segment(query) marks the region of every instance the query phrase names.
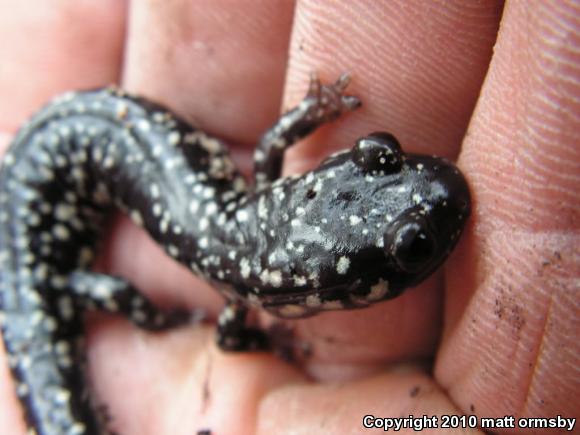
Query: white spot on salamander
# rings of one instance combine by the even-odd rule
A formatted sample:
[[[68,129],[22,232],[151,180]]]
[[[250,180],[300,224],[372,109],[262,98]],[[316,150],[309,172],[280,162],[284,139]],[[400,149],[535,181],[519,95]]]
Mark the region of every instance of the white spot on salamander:
[[[212,215],[216,213],[218,209],[217,205],[215,202],[211,202],[207,204],[205,208],[205,214],[208,216]]]
[[[135,210],[134,210],[130,212],[130,217],[135,224],[139,226],[143,226],[144,222],[143,223],[143,219],[139,211]]]
[[[270,283],[271,283],[273,287],[281,287],[282,283],[282,275],[280,271],[279,270],[275,270],[270,272]]]
[[[336,269],[337,273],[342,274],[346,274],[348,270],[350,265],[350,261],[347,257],[343,256],[341,257],[340,257],[336,265]]]
[[[297,286],[304,286],[307,284],[307,280],[304,276],[294,275],[293,276],[294,284]]]
[[[301,221],[298,219],[292,219],[290,223],[292,227],[299,227],[301,225]]]
[[[382,300],[389,290],[389,285],[388,281],[380,279],[378,283],[371,287],[370,291],[366,298],[368,302],[373,302],[377,301]]]
[[[160,194],[160,190],[158,185],[156,183],[152,183],[154,184],[151,184],[150,189],[151,196],[156,199],[159,198]]]
[[[167,248],[167,252],[173,257],[178,257],[179,253],[179,249],[174,245],[168,245]]]
[[[289,304],[284,306],[278,310],[278,314],[283,317],[292,318],[300,317],[304,315],[306,313],[307,309],[307,308],[301,305],[293,305]]]
[[[423,200],[422,196],[418,194],[414,194],[412,197],[413,201],[417,204],[420,204]]]
[[[199,201],[195,200],[193,200],[190,202],[189,209],[192,214],[193,214],[197,212],[200,206]]]
[[[363,220],[359,217],[354,215],[352,215],[349,217],[350,225],[353,226],[354,226],[360,223]]]
[[[268,269],[264,269],[260,275],[260,279],[264,285],[270,284],[274,287],[280,287],[282,284],[282,276],[281,271],[275,270],[269,271]]]
[[[53,231],[52,231],[55,237],[60,240],[65,241],[69,239],[70,237],[70,232],[67,227],[61,224],[58,224],[53,227]]]
[[[344,307],[343,303],[339,300],[333,300],[331,301],[324,301],[322,305],[324,310],[340,310],[344,308]]]
[[[72,319],[74,315],[74,310],[72,298],[69,296],[61,296],[58,300],[58,308],[60,317],[67,321]]]
[[[167,140],[170,145],[175,146],[179,144],[181,140],[181,136],[179,132],[177,131],[173,131],[169,133],[167,137]]]
[[[246,279],[250,276],[250,270],[251,272],[250,264],[249,260],[246,258],[242,258],[240,261],[240,273],[243,278]]]
[[[147,132],[151,130],[151,124],[145,119],[140,119],[137,123],[137,127],[142,131]]]
[[[61,203],[56,206],[54,210],[54,214],[56,219],[62,221],[69,221],[76,213],[76,207],[72,205]]]
[[[249,216],[247,211],[242,209],[243,210],[238,210],[236,213],[236,219],[240,222],[245,222],[248,220]]]
[[[307,306],[311,308],[315,308],[320,306],[322,302],[319,294],[311,294],[306,297],[305,302]]]
[[[152,207],[152,211],[153,215],[157,217],[161,216],[163,209],[162,211],[162,207],[160,203],[154,203]]]

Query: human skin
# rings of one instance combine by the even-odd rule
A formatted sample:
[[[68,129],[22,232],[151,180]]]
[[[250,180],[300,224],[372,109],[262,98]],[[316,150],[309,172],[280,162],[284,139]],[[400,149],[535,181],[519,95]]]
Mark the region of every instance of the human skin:
[[[471,187],[474,210],[463,238],[442,271],[399,298],[365,310],[329,313],[288,323],[298,340],[309,343],[314,352],[302,365],[286,363],[267,353],[226,354],[215,348],[213,325],[193,325],[154,335],[139,330],[122,318],[92,313],[87,322],[89,375],[95,395],[108,406],[114,428],[122,434],[189,434],[208,427],[216,434],[289,433],[361,433],[363,415],[390,417],[473,413],[481,417],[580,416],[579,392],[580,269],[580,145],[580,2],[545,2],[495,2],[423,2],[362,0],[357,2],[277,1],[168,1],[72,0],[25,2],[0,0],[0,53],[0,117],[3,151],[20,123],[51,96],[65,90],[118,83],[129,90],[159,100],[209,132],[229,141],[242,166],[249,170],[251,146],[282,110],[298,102],[306,90],[310,71],[329,82],[346,70],[354,76],[349,92],[362,98],[363,108],[322,129],[287,153],[285,173],[302,173],[333,151],[350,146],[358,136],[384,129],[396,134],[405,150],[456,158]],[[127,278],[160,305],[202,308],[215,317],[222,303],[220,295],[164,255],[142,231],[120,216],[111,225],[98,268]],[[0,357],[0,433],[26,433],[3,353]]]

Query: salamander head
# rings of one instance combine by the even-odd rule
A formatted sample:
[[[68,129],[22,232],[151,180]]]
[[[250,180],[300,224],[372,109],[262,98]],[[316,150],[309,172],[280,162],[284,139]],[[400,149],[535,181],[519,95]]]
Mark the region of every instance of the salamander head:
[[[381,227],[376,225],[378,237],[382,234],[384,243],[383,247],[386,257],[396,269],[396,275],[405,278],[392,280],[404,287],[415,285],[436,269],[447,257],[455,245],[470,213],[470,193],[465,179],[456,167],[446,159],[438,157],[403,153],[395,137],[387,133],[379,132],[360,139],[350,152],[351,158],[360,171],[359,178],[364,174],[367,182],[375,187],[368,188],[368,194],[377,197],[372,203],[381,202],[389,212],[385,217],[388,225]]]
[[[436,270],[447,257],[455,245],[470,213],[470,194],[465,179],[455,166],[443,158],[403,153],[395,137],[387,133],[374,133],[358,140],[354,148],[331,156],[312,172],[274,185],[268,196],[268,210],[275,235],[263,243],[267,248],[259,261],[262,265],[267,264],[259,289],[260,305],[281,317],[304,317],[323,310],[364,307],[376,302],[395,297],[408,287],[415,286]]]

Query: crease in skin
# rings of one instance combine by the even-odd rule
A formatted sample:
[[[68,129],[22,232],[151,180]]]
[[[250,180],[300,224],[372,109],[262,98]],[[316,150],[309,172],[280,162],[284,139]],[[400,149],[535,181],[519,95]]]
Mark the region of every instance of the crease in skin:
[[[577,197],[580,181],[579,148],[574,145],[580,141],[579,130],[575,127],[580,116],[578,91],[579,63],[572,61],[572,49],[577,52],[578,42],[569,41],[569,25],[564,32],[556,20],[537,27],[537,20],[531,22],[530,28],[539,27],[541,31],[534,36],[528,71],[520,69],[520,82],[510,69],[519,67],[517,54],[501,66],[491,69],[485,87],[495,86],[495,97],[480,105],[475,117],[480,120],[471,128],[480,128],[478,140],[468,141],[463,159],[472,170],[472,184],[478,200],[475,213],[479,236],[493,238],[501,231],[504,241],[481,251],[487,257],[491,248],[496,248],[504,257],[495,259],[500,266],[506,257],[513,262],[504,273],[522,284],[514,290],[522,297],[531,289],[527,297],[537,299],[536,307],[545,300],[549,307],[539,307],[538,318],[543,309],[548,311],[538,325],[528,324],[538,336],[534,351],[531,371],[526,368],[508,378],[510,384],[522,383],[521,401],[515,395],[508,401],[515,404],[518,412],[534,415],[574,410],[571,399],[574,393],[573,371],[560,359],[566,359],[570,365],[578,361],[577,346],[571,338],[578,334],[565,329],[566,322],[572,321],[570,316],[560,317],[553,315],[568,306],[568,313],[575,308],[565,301],[576,286],[572,280],[560,281],[560,277],[578,270],[574,252],[579,240],[577,225],[580,208]],[[469,377],[470,370],[462,371],[465,375],[453,382],[452,396],[462,404],[475,395],[482,404],[485,412],[503,412],[501,403],[511,391],[500,385],[490,392],[484,380],[470,385],[463,380]],[[563,270],[550,269],[541,279],[535,276],[543,261],[548,261],[550,251],[559,251],[563,259],[560,263]],[[496,143],[495,149],[481,149],[485,156],[476,155],[468,149],[474,144]],[[534,254],[518,252],[518,238],[524,247],[546,247]],[[515,155],[521,171],[514,173],[505,161]],[[490,361],[491,365],[512,364],[502,355]],[[490,168],[499,168],[499,180],[492,171],[486,173],[480,162],[487,162]],[[558,342],[573,350],[576,346],[576,357],[565,354]],[[496,335],[496,352],[501,352],[503,338]],[[512,22],[503,28],[513,30],[519,28]],[[470,156],[480,160],[479,167],[469,160]],[[492,290],[483,283],[477,291]],[[506,47],[498,43],[496,56]],[[550,32],[559,34],[551,38]],[[513,247],[506,254],[506,247]],[[484,332],[487,325],[480,325]]]
[[[538,344],[534,361],[532,363],[532,369],[527,384],[527,388],[524,395],[524,401],[520,410],[519,409],[521,415],[525,415],[527,414],[529,402],[532,397],[531,393],[535,386],[534,381],[537,375],[538,370],[542,361],[545,356],[544,352],[545,348],[544,347],[547,336],[547,325],[550,323],[552,314],[554,298],[552,294],[550,294],[545,316],[545,319],[541,328],[541,337]]]
[[[539,384],[545,384],[546,375],[553,376],[555,367],[548,359],[556,350],[552,344],[549,354],[543,354],[546,349],[544,343],[536,349],[537,341],[546,331],[551,333],[542,340],[562,339],[562,329],[571,316],[550,316],[548,321],[543,314],[546,309],[544,302],[551,304],[550,311],[554,312],[554,304],[570,307],[566,302],[569,292],[561,293],[567,288],[571,289],[575,287],[569,279],[574,268],[577,234],[571,240],[569,230],[527,230],[504,225],[494,221],[492,225],[476,230],[479,241],[474,242],[478,252],[484,254],[485,263],[478,267],[480,277],[475,287],[478,291],[471,300],[463,316],[462,326],[455,329],[470,334],[458,339],[452,346],[461,345],[461,339],[469,341],[462,346],[463,358],[454,362],[463,369],[455,369],[452,386],[448,386],[452,397],[460,398],[459,403],[463,403],[467,394],[477,398],[477,408],[489,413],[491,409],[498,409],[504,412],[509,405],[524,409],[522,402],[526,401],[525,409],[530,411],[530,401],[539,396],[549,404],[544,387],[538,392]],[[512,289],[507,295],[514,300],[519,313],[526,321],[521,332],[522,336],[514,341],[513,330],[509,322],[504,324],[493,317],[495,295],[494,290],[499,288]],[[507,389],[499,383],[511,372],[512,385],[520,385],[517,372],[529,379],[528,355],[552,369],[548,374],[543,367],[535,367],[534,381],[538,375],[538,384],[526,386],[535,394],[527,397],[518,389]],[[518,392],[521,401],[508,398],[510,391]],[[496,387],[503,391],[500,402],[493,392]],[[511,313],[508,306],[504,311],[503,320],[508,320]],[[445,347],[441,353],[451,355],[454,349]],[[483,358],[478,354],[485,355],[494,354],[497,358]],[[491,333],[494,339],[483,340]],[[445,359],[438,364],[445,365]],[[563,389],[570,392],[569,386]],[[535,319],[542,320],[539,325]]]

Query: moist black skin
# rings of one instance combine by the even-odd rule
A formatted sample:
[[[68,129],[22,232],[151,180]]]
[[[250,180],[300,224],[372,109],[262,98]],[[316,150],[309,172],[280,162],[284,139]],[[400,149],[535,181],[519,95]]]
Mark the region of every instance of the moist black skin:
[[[0,167],[0,303],[4,344],[29,426],[44,435],[98,434],[107,431],[85,392],[79,341],[83,332],[83,312],[92,308],[122,314],[144,329],[159,330],[188,322],[188,312],[160,312],[126,280],[90,271],[105,216],[118,207],[151,235],[172,257],[215,284],[227,301],[218,321],[217,343],[226,351],[267,348],[269,342],[263,333],[245,327],[245,316],[251,306],[285,318],[305,317],[326,310],[362,308],[394,297],[425,279],[445,260],[457,242],[470,211],[470,195],[463,175],[446,159],[405,153],[392,135],[380,131],[359,139],[352,149],[330,156],[318,168],[299,177],[279,178],[285,150],[319,126],[361,105],[356,97],[342,95],[349,78],[343,75],[335,84],[323,85],[313,78],[306,98],[264,134],[255,152],[255,185],[248,186],[229,158],[225,145],[183,121],[164,107],[114,88],[65,94],[42,109],[18,132]]]

